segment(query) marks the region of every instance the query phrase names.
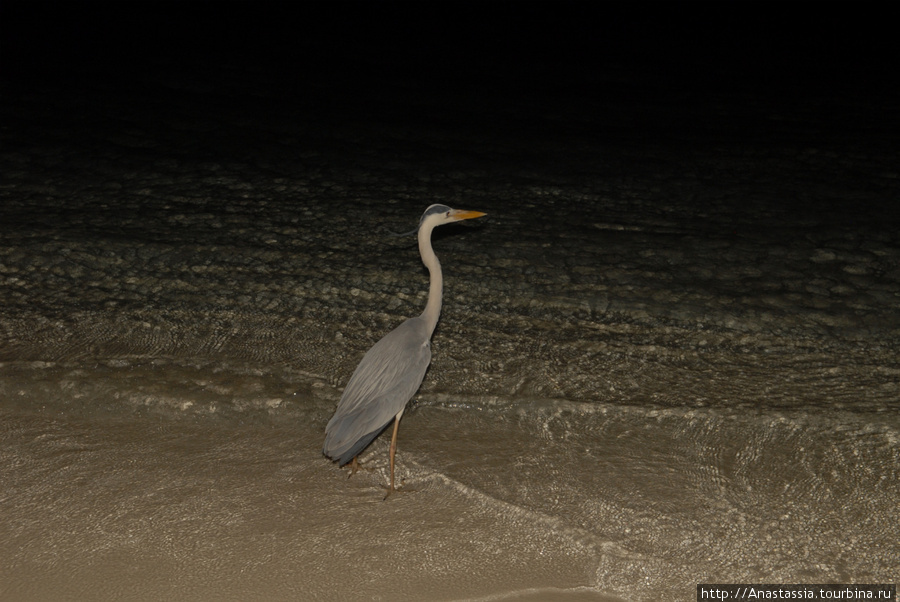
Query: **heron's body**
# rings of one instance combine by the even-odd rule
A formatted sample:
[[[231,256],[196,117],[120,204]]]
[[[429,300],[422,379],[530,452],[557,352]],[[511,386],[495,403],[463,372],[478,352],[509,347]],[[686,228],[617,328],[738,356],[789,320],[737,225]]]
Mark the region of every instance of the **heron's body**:
[[[376,343],[367,353],[353,374],[345,389],[337,411],[326,427],[325,454],[344,466],[359,454],[403,409],[419,388],[431,359],[430,332],[426,323],[420,316],[407,320]]]
[[[394,428],[390,452],[390,490],[394,490],[394,456],[399,421],[408,402],[420,387],[431,359],[431,337],[439,318],[442,301],[442,274],[440,264],[431,246],[431,233],[435,226],[485,215],[479,212],[453,210],[443,205],[433,205],[425,211],[418,228],[418,245],[423,262],[430,272],[430,283],[428,301],[421,315],[407,320],[376,343],[365,355],[353,374],[344,391],[335,413],[327,425],[323,453],[342,466],[350,462],[364,449],[394,420]]]

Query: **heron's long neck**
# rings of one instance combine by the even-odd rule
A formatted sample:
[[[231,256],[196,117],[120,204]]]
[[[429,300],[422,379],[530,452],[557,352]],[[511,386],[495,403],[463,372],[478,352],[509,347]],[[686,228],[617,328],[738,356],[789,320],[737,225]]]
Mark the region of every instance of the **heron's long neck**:
[[[430,272],[430,284],[427,304],[421,316],[429,326],[429,332],[433,332],[439,319],[442,305],[442,272],[440,263],[431,246],[431,235],[432,229],[423,225],[418,231],[418,243],[421,257],[424,264]]]

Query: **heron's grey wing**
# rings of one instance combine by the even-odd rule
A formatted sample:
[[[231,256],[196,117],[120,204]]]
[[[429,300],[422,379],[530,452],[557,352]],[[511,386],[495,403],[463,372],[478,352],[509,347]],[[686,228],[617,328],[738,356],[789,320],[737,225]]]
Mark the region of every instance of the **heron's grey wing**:
[[[405,406],[419,388],[431,359],[429,328],[419,317],[407,320],[380,340],[368,351],[348,382],[334,415],[326,427],[326,437],[323,451],[327,456],[344,463],[348,462],[376,437]]]

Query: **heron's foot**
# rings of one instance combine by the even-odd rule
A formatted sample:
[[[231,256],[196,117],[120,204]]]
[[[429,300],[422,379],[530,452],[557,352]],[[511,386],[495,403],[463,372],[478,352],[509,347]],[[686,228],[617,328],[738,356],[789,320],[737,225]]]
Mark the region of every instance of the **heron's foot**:
[[[383,486],[383,487],[386,491],[382,501],[386,501],[391,494],[398,490],[391,486]]]
[[[386,490],[385,497],[384,495],[383,501],[388,499],[388,498],[392,493],[396,493],[400,494],[412,492],[416,491],[416,488],[404,487],[400,488],[402,484],[402,480],[399,486],[393,488],[389,485],[382,485],[382,488]]]
[[[357,473],[357,471],[361,469],[370,472],[376,471],[376,468],[370,466],[366,463],[359,462],[355,457],[351,462],[347,464],[344,468],[348,468],[348,479]]]
[[[350,468],[348,476],[348,479],[354,475],[359,470],[360,466],[358,460],[355,456],[349,465]]]

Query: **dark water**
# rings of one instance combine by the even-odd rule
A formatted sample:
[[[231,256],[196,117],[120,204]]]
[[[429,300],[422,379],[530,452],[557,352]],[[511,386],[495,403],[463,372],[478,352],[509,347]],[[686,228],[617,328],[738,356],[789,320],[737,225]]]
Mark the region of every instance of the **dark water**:
[[[288,72],[231,57],[209,73],[191,63],[173,70],[151,60],[119,82],[104,71],[66,78],[7,77],[0,107],[0,430],[2,462],[0,594],[6,599],[519,599],[692,600],[697,582],[889,582],[896,576],[900,449],[900,251],[896,125],[888,98],[811,89],[804,96],[730,87],[683,87],[611,63],[592,75],[590,95],[581,71],[551,70],[538,88],[513,70],[501,81],[484,75],[466,88],[382,71],[378,57],[347,59],[360,73]],[[432,369],[401,425],[398,464],[402,490],[382,503],[387,443],[378,439],[363,456],[364,469],[351,479],[321,456],[323,428],[364,350],[392,327],[423,309],[428,281],[412,241],[388,237],[383,230],[405,231],[432,202],[488,212],[488,217],[435,232],[434,245],[445,271],[444,313],[434,337]]]

